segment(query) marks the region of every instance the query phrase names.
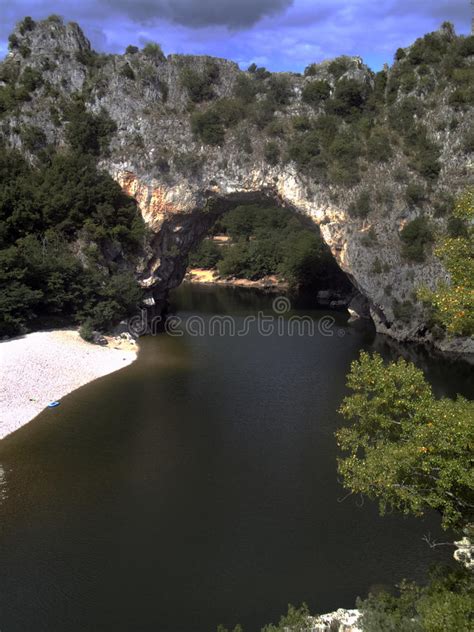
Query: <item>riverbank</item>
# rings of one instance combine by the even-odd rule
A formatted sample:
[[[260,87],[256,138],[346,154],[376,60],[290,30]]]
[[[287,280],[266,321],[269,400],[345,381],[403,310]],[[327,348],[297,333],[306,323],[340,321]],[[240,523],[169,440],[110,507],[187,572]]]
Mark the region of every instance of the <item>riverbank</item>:
[[[216,269],[192,268],[187,271],[185,278],[185,282],[208,285],[230,286],[247,288],[260,289],[272,292],[285,292],[289,290],[289,285],[274,275],[267,276],[257,280],[251,280],[232,277],[220,277]]]
[[[127,340],[108,338],[108,346],[98,346],[84,341],[76,330],[69,329],[37,332],[5,341],[0,343],[0,440],[29,422],[45,408],[49,402],[58,400],[74,390],[96,379],[125,367],[132,363],[137,357],[137,346]]]

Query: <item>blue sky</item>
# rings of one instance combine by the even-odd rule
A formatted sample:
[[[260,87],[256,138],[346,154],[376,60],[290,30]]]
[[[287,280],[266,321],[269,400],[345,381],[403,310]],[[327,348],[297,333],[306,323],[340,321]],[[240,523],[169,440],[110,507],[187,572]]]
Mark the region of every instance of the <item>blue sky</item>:
[[[468,34],[470,30],[471,10],[470,0],[298,0],[61,0],[0,0],[0,57],[7,53],[7,38],[15,23],[27,14],[38,20],[54,13],[79,23],[95,49],[102,52],[122,52],[128,44],[142,45],[148,41],[159,41],[166,53],[209,54],[235,60],[245,69],[252,61],[275,71],[287,70],[302,71],[307,64],[342,54],[359,55],[375,70],[380,69],[385,61],[391,63],[395,49],[411,44],[418,36],[436,29],[445,19],[453,22],[458,33]]]

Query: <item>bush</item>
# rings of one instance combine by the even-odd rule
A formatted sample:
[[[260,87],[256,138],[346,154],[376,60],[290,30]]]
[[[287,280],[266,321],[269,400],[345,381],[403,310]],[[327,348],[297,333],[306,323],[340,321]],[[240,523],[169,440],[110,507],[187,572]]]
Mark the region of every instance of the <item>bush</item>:
[[[116,125],[105,110],[101,110],[100,114],[94,114],[86,110],[84,102],[80,100],[76,100],[67,107],[64,113],[68,123],[66,130],[66,139],[73,150],[87,154],[91,154],[95,156],[106,153],[112,135],[116,130]]]
[[[219,77],[219,68],[217,64],[213,62],[208,62],[203,72],[199,73],[190,68],[184,68],[181,73],[181,82],[183,86],[187,91],[190,98],[193,102],[198,103],[210,100],[215,97],[213,87]]]
[[[33,126],[26,126],[21,129],[20,137],[24,146],[28,151],[35,152],[45,147],[47,143],[47,139],[45,133],[40,128]]]
[[[95,161],[87,155],[51,154],[50,161],[38,169],[33,169],[17,152],[5,151],[0,155],[0,180],[10,183],[0,197],[0,283],[2,287],[0,330],[2,335],[12,335],[31,327],[41,326],[51,322],[83,322],[89,318],[94,326],[124,317],[133,311],[140,301],[141,291],[132,275],[116,273],[121,262],[133,260],[143,241],[144,225],[135,202],[126,196],[108,174],[97,171]],[[107,320],[105,310],[96,306],[102,302],[106,304],[109,316]],[[74,254],[79,242],[81,246],[81,259]],[[110,259],[110,252],[116,252],[114,260]]]
[[[367,191],[362,191],[359,195],[355,202],[353,202],[349,205],[348,212],[351,217],[361,219],[366,218],[371,211],[371,202],[370,193]]]
[[[135,80],[135,74],[133,70],[130,65],[127,62],[126,64],[122,66],[120,71],[120,75],[130,80]]]
[[[132,45],[128,45],[125,51],[125,54],[132,55],[136,54],[139,52],[139,48],[136,46]]]
[[[402,250],[402,256],[406,259],[420,263],[425,261],[425,247],[433,242],[434,238],[429,221],[425,216],[421,215],[406,224],[400,233],[400,237],[403,243]]]
[[[268,98],[279,106],[284,106],[288,104],[292,95],[292,89],[290,81],[288,77],[284,75],[272,75],[268,82]]]
[[[367,87],[354,79],[348,79],[342,78],[336,85],[334,93],[334,98],[329,104],[332,112],[340,116],[350,116],[360,112],[363,108],[366,102],[368,95]]]
[[[26,16],[19,24],[19,31],[23,36],[26,32],[34,30],[36,23],[30,16]]]
[[[280,152],[278,144],[273,141],[271,141],[266,144],[264,151],[264,155],[265,159],[271,166],[275,166],[278,164],[280,156]]]
[[[392,157],[392,150],[390,144],[390,136],[385,130],[378,128],[374,128],[367,142],[367,155],[369,159],[374,162],[386,162]]]
[[[237,77],[234,87],[234,95],[244,103],[247,104],[253,102],[257,93],[257,89],[254,80],[243,74],[242,74]]]
[[[407,202],[410,206],[415,206],[423,202],[426,198],[426,192],[424,187],[420,184],[413,182],[408,184],[405,193],[405,198]]]
[[[328,66],[328,70],[333,76],[337,80],[350,69],[350,59],[345,56],[340,56],[331,61]]]
[[[195,249],[190,252],[189,259],[189,265],[194,268],[214,269],[222,258],[221,250],[212,239],[204,239]]]
[[[313,106],[319,106],[323,102],[330,97],[331,92],[331,88],[329,84],[325,81],[319,80],[313,80],[313,81],[306,83],[303,89],[302,94],[302,98],[304,102],[309,104]]]
[[[161,47],[158,43],[150,42],[144,46],[143,51],[144,55],[153,60],[158,62],[165,61],[166,59]]]
[[[218,112],[212,109],[209,109],[202,112],[194,112],[191,118],[191,127],[193,134],[199,138],[205,143],[211,145],[220,145],[224,143],[225,137],[225,129],[221,117]]]

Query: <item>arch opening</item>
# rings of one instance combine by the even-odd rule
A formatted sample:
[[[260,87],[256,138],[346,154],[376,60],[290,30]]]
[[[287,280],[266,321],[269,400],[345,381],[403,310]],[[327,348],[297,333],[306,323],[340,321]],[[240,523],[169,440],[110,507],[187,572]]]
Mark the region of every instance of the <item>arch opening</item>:
[[[169,291],[179,286],[185,278],[189,263],[189,255],[206,240],[212,239],[218,225],[228,216],[242,208],[265,209],[284,210],[289,217],[296,219],[302,231],[317,237],[320,243],[321,251],[320,260],[313,265],[319,266],[311,276],[311,284],[298,283],[291,286],[291,291],[294,296],[305,296],[321,307],[339,309],[349,309],[351,315],[370,319],[370,308],[369,301],[359,290],[350,274],[343,270],[334,254],[325,241],[324,236],[317,221],[306,213],[286,202],[270,190],[262,190],[255,192],[240,192],[218,197],[206,192],[206,199],[202,207],[194,209],[190,212],[169,214],[162,222],[158,231],[152,236],[150,244],[151,256],[141,276],[142,283],[147,289],[147,303],[154,311],[165,312]],[[226,284],[234,284],[231,278]],[[235,243],[226,246],[235,248]],[[267,289],[272,290],[271,285],[267,285]]]

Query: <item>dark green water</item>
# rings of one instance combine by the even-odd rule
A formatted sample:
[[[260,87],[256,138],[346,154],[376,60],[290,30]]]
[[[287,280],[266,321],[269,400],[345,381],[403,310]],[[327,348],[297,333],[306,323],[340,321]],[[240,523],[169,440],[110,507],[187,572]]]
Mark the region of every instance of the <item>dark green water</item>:
[[[370,331],[347,326],[345,314],[336,314],[335,336],[261,336],[253,329],[247,337],[162,335],[141,339],[138,362],[79,390],[64,399],[60,408],[45,411],[34,422],[0,443],[0,628],[2,632],[42,632],[97,631],[212,632],[218,624],[242,623],[251,632],[285,611],[287,602],[307,601],[313,611],[323,612],[342,606],[349,607],[374,584],[392,584],[404,577],[421,580],[431,562],[448,559],[451,550],[431,550],[420,540],[425,533],[440,535],[437,516],[421,521],[393,515],[382,518],[370,502],[359,508],[351,499],[339,502],[344,493],[337,481],[333,432],[342,421],[335,412],[345,392],[345,373],[361,348],[378,350],[390,359],[398,354]],[[179,315],[233,314],[238,318],[270,308],[271,299],[245,290],[181,288],[174,297]],[[411,350],[411,355],[425,370],[439,395],[467,392],[469,375],[465,367],[432,360]],[[326,313],[306,310],[316,320]]]

